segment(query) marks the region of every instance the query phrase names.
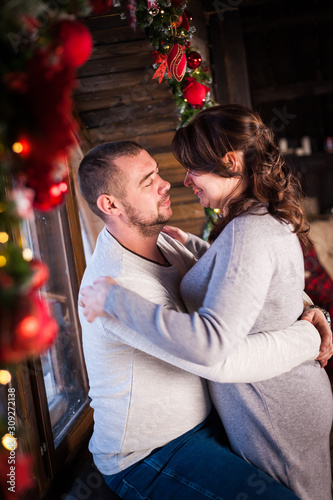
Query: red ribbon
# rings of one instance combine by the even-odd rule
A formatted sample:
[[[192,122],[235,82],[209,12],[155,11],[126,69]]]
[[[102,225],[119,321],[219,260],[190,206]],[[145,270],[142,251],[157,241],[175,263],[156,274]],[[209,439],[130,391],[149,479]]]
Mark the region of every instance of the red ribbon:
[[[159,64],[159,66],[155,72],[152,78],[153,79],[158,78],[158,82],[161,83],[165,74],[165,72],[167,69],[168,77],[171,78],[171,73],[167,63],[167,58],[166,54],[162,54],[158,51],[154,51],[152,54],[154,62],[154,64]]]

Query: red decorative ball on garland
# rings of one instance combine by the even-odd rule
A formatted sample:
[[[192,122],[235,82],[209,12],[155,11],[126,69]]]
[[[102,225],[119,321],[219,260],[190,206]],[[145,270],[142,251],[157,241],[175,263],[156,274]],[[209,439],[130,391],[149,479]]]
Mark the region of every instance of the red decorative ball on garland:
[[[207,94],[210,90],[210,88],[200,83],[193,77],[187,77],[186,80],[187,84],[183,92],[184,98],[193,108],[201,108],[205,102],[205,98]]]
[[[187,63],[189,68],[193,69],[197,69],[200,65],[202,61],[201,55],[197,52],[196,51],[192,51],[188,53],[187,58]]]
[[[67,19],[64,19],[55,25],[55,30],[58,36],[62,50],[61,59],[71,67],[78,67],[85,63],[90,56],[93,45],[92,37],[87,27],[79,21]]]

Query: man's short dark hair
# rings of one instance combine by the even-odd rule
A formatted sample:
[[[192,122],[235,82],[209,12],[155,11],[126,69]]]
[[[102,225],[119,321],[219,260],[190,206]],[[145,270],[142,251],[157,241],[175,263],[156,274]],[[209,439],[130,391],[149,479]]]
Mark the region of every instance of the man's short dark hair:
[[[97,205],[97,199],[102,194],[113,194],[121,199],[125,195],[126,177],[117,167],[113,162],[118,158],[124,156],[136,156],[144,149],[138,144],[131,141],[119,141],[117,142],[105,143],[92,148],[81,161],[78,171],[79,183],[80,190],[82,195],[87,202],[92,212],[104,220],[105,214],[98,209]]]

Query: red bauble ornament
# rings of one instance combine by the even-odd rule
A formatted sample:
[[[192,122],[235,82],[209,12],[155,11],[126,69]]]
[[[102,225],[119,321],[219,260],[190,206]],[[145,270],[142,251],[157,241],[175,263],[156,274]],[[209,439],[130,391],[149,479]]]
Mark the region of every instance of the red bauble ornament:
[[[55,25],[55,30],[58,36],[62,50],[61,57],[62,60],[71,67],[78,67],[85,63],[90,56],[93,45],[92,37],[87,27],[79,21],[67,19],[64,19]]]
[[[184,76],[186,69],[186,57],[184,51],[184,47],[179,44],[174,44],[169,53],[167,59],[168,66],[172,75],[178,82],[182,80]]]
[[[187,58],[187,63],[189,68],[193,69],[197,69],[200,65],[202,61],[201,55],[197,52],[196,51],[192,51],[188,53]]]
[[[190,105],[194,108],[201,108],[205,102],[205,98],[207,94],[210,90],[210,88],[200,83],[193,77],[187,77],[186,80],[187,84],[183,92],[184,97]]]
[[[46,350],[54,340],[58,330],[58,324],[50,314],[48,304],[36,293],[31,293],[18,297],[14,307],[0,310],[0,325],[1,329],[0,344],[0,362],[7,363],[18,362],[25,358],[35,356]]]

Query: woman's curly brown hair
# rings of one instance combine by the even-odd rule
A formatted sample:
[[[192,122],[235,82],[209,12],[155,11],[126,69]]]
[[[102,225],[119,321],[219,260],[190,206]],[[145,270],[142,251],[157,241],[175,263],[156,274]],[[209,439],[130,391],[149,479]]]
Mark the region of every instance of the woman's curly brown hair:
[[[302,193],[299,181],[286,164],[284,159],[274,141],[274,136],[272,130],[264,125],[259,115],[246,107],[236,104],[227,104],[212,107],[199,112],[188,126],[178,129],[172,143],[174,156],[187,170],[200,173],[214,173],[223,177],[241,176],[247,187],[241,195],[230,200],[226,214],[217,221],[210,235],[209,242],[214,241],[229,222],[236,217],[256,206],[266,206],[268,212],[277,219],[290,224],[305,248],[309,248],[310,242],[308,235],[309,226],[305,218],[300,205],[300,200]],[[235,172],[222,160],[226,153],[232,151],[243,152],[244,168],[241,174]]]

